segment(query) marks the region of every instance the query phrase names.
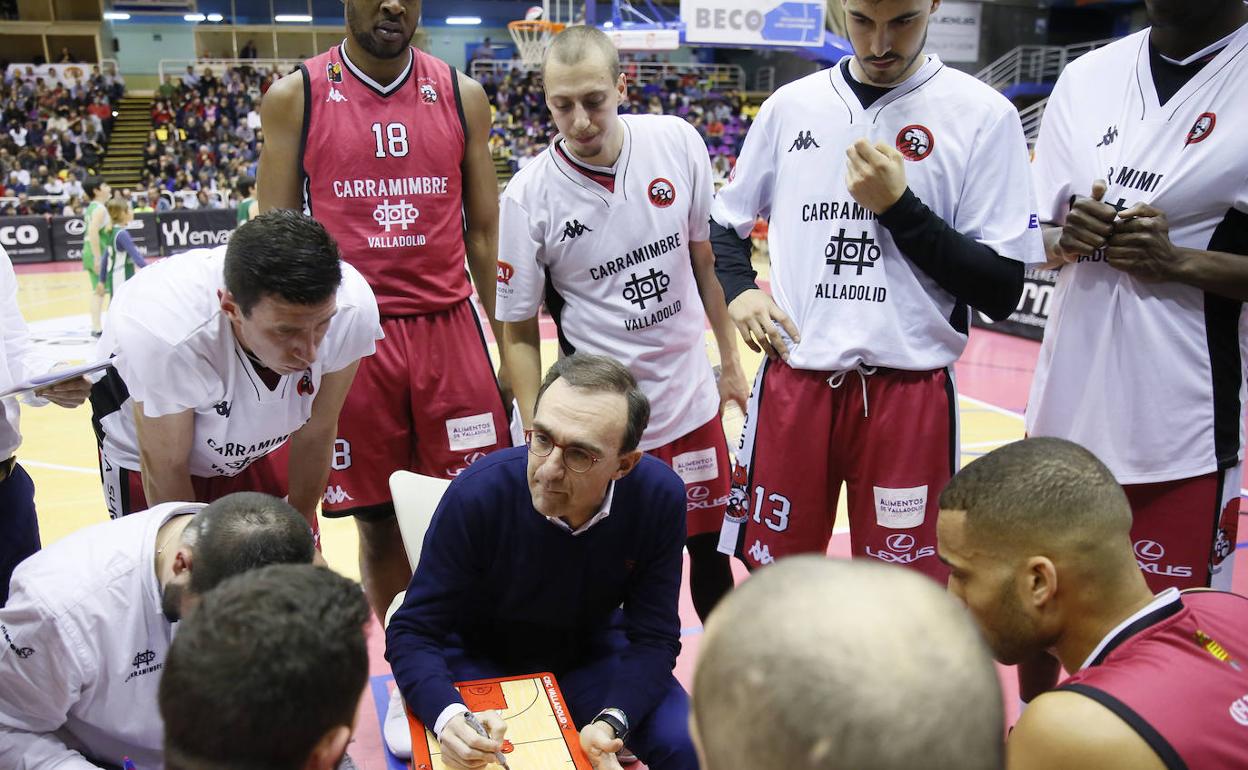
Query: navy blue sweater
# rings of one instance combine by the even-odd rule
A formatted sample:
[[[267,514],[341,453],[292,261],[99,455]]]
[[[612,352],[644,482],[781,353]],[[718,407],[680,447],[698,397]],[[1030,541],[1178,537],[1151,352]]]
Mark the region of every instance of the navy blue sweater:
[[[682,571],[686,497],[683,482],[667,465],[647,455],[615,486],[610,515],[576,537],[546,519],[533,508],[526,480],[527,448],[522,446],[493,453],[471,465],[448,488],[433,517],[405,600],[388,625],[386,656],[402,694],[414,713],[429,727],[449,704],[463,701],[454,688],[443,650],[461,645],[468,655],[494,661],[509,675],[573,670],[604,654],[613,614],[623,604],[627,646],[622,654],[618,675],[601,694],[593,712],[609,706],[623,709],[635,725],[656,706],[680,652],[678,598]]]

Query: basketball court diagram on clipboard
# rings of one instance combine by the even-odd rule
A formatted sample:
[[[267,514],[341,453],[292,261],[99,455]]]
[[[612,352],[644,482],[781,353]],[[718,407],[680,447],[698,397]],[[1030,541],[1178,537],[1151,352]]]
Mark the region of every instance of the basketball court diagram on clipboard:
[[[580,747],[579,735],[554,676],[548,672],[530,675],[470,681],[456,684],[466,706],[474,713],[496,710],[507,724],[503,753],[511,770],[591,770],[591,765]],[[408,719],[412,735],[412,770],[444,770],[440,746],[435,737],[409,710]],[[486,770],[495,770],[501,766],[492,762]]]

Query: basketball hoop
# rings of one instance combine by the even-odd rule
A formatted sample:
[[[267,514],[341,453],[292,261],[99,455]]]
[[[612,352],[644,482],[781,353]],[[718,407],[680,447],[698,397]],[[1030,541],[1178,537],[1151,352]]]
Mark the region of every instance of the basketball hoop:
[[[535,67],[540,65],[551,39],[565,28],[564,24],[551,22],[543,20],[517,20],[508,23],[508,29],[515,43],[521,58],[526,64]]]

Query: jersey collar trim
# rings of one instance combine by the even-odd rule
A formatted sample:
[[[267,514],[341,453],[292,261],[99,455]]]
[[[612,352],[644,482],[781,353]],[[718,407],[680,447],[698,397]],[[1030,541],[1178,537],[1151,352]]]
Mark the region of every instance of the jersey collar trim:
[[[603,172],[574,160],[570,153],[566,153],[561,146],[563,140],[561,136],[556,137],[548,149],[551,159],[558,170],[574,184],[592,193],[609,206],[615,196],[620,195],[627,201],[626,180],[631,158],[632,143],[631,128],[626,120],[622,118],[620,122],[625,133],[620,155],[616,162],[610,187],[599,178],[607,176]]]
[[[1183,106],[1204,87],[1217,79],[1221,72],[1248,49],[1248,23],[1228,37],[1213,45],[1225,44],[1221,51],[1183,86],[1163,106],[1160,102],[1153,79],[1149,50],[1150,30],[1141,32],[1135,67],[1137,91],[1141,102],[1140,120],[1147,119],[1151,112],[1157,117],[1168,121],[1174,118]],[[1154,114],[1165,109],[1165,115]]]
[[[382,96],[388,96],[402,86],[411,74],[414,64],[414,55],[411,48],[408,49],[409,56],[407,64],[397,78],[388,85],[382,85],[359,69],[349,58],[346,51],[345,38],[343,43],[339,44],[338,51],[343,62],[352,74],[365,85]]]
[[[601,167],[597,167],[577,161],[574,156],[566,150],[562,139],[557,139],[555,145],[555,152],[572,168],[603,187],[610,192],[614,192],[615,184],[615,171],[614,167],[608,170]]]
[[[1152,602],[1120,623],[1105,636],[1081,666],[1080,670],[1101,664],[1111,652],[1134,635],[1174,615],[1183,609],[1180,594],[1177,588],[1171,587],[1157,595]]]
[[[871,124],[876,121],[883,110],[917,90],[934,78],[945,67],[936,54],[928,54],[926,63],[903,82],[891,88],[889,92],[864,109],[849,83],[845,79],[840,60],[827,70],[830,85],[848,111],[851,125],[858,120],[870,118]]]

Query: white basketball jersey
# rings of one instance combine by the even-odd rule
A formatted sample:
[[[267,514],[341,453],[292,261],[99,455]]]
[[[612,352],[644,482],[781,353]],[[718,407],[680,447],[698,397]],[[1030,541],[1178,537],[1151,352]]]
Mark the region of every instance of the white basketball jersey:
[[[1016,109],[1001,95],[974,78],[945,66],[933,55],[916,73],[864,110],[837,65],[784,86],[765,101],[749,133],[729,183],[719,191],[712,210],[714,220],[745,238],[759,215],[769,219],[772,294],[779,307],[794,320],[802,340],[791,348],[790,366],[811,370],[845,370],[862,364],[909,370],[929,370],[948,366],[962,353],[967,337],[969,310],[900,252],[886,229],[849,194],[846,185],[846,149],[860,138],[896,146],[905,157],[906,181],[916,196],[954,229],[1012,259],[1032,262],[1042,250],[1030,186],[1027,149]]]
[[[115,297],[99,347],[100,356],[116,355],[115,370],[125,387],[111,412],[94,403],[103,436],[103,450],[110,460],[130,470],[141,470],[133,410],[135,400],[141,403],[147,418],[194,410],[194,438],[189,459],[190,474],[202,477],[235,476],[257,459],[275,450],[308,420],[323,374],[335,372],[374,352],[375,340],[382,338],[377,306],[371,289],[355,269],[343,262],[342,281],[337,293],[338,311],[318,349],[317,361],[302,373],[282,376],[274,388],[267,387],[235,337],[231,323],[220,308],[218,292],[224,290],[223,266],[226,247],[187,251],[138,272]]]
[[[643,450],[659,447],[687,434],[715,417],[720,403],[705,347],[706,318],[692,269],[689,242],[709,239],[709,211],[714,190],[708,152],[696,130],[683,120],[672,116],[621,115],[625,141],[613,175],[578,164],[558,142],[514,176],[502,196],[497,314],[502,321],[521,321],[536,315],[544,295],[557,324],[563,350],[610,355],[628,367],[651,402],[650,422],[640,445]]]
[[[1121,484],[1146,483],[1193,477],[1235,465],[1241,456],[1244,395],[1241,304],[1182,283],[1145,283],[1109,266],[1099,252],[1060,269],[1026,415],[1028,434],[1065,437],[1086,447],[1107,464]],[[1089,195],[1094,179],[1105,179],[1109,185],[1104,200],[1121,209],[1147,202],[1166,213],[1173,243],[1181,247],[1248,254],[1248,155],[1241,128],[1248,119],[1248,28],[1244,26],[1228,45],[1162,106],[1155,91],[1146,30],[1080,57],[1063,71],[1046,108],[1035,155],[1034,178],[1042,220],[1063,223],[1072,195]]]

